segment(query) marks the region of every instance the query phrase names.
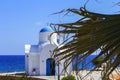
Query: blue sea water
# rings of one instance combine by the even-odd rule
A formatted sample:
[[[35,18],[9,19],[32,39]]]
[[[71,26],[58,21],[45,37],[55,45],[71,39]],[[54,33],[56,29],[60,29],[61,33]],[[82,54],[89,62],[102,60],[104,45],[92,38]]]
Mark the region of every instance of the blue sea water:
[[[0,73],[11,72],[16,72],[25,71],[25,56],[23,55],[0,55]]]
[[[0,73],[12,72],[16,72],[25,71],[25,56],[23,55],[0,55]],[[95,57],[95,55],[92,55],[88,57],[85,62],[87,63]],[[95,66],[91,63],[87,65],[84,69],[90,69],[94,67]],[[78,66],[79,69],[83,68],[82,67],[82,61]],[[75,61],[75,59],[73,62],[73,66]]]
[[[77,68],[77,70],[84,69],[89,70],[94,68],[95,67],[93,63],[91,62],[94,57],[95,59],[96,55],[91,55],[89,56],[83,61],[81,60],[78,65]],[[75,58],[72,63],[72,70],[75,70],[76,58]]]

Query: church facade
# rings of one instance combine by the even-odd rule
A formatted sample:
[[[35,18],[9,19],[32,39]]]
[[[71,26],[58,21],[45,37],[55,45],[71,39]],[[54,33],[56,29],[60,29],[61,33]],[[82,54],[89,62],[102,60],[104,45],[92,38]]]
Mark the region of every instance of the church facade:
[[[54,75],[58,75],[58,72],[61,76],[62,75],[64,74],[63,69],[64,69],[63,65],[64,63],[62,60],[60,64],[59,63],[59,67],[58,69],[58,65],[57,65],[55,60],[52,57],[52,53],[55,48],[59,46],[59,43],[63,42],[62,41],[62,37],[60,37],[55,33],[51,36],[49,35],[53,32],[52,31],[50,28],[46,27],[46,28],[41,29],[39,33],[39,41],[37,45],[33,45],[27,44],[25,46],[25,69],[27,74],[31,76],[33,75],[36,76],[45,76]],[[70,67],[68,67],[68,72],[70,69]]]

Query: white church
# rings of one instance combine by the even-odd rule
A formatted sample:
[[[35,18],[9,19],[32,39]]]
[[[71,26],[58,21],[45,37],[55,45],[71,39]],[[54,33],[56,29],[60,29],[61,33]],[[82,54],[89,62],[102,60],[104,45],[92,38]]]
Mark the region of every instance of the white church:
[[[55,32],[52,36],[49,35],[53,32],[51,28],[47,27],[46,27],[42,29],[41,29],[39,33],[39,41],[37,45],[33,45],[27,44],[25,46],[25,69],[27,74],[31,76],[33,75],[34,76],[45,76],[58,75],[58,72],[61,76],[62,75],[66,74],[63,71],[64,67],[63,66],[64,62],[62,62],[59,64],[59,68],[58,69],[58,65],[57,65],[55,60],[52,57],[52,53],[55,48],[59,46],[59,45],[62,41],[62,37],[58,36]],[[71,64],[68,68],[68,73],[71,69],[72,65]]]

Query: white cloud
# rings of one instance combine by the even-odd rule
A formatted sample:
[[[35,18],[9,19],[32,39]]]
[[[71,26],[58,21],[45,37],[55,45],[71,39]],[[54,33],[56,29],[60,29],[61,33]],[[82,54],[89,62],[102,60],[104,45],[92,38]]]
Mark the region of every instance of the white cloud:
[[[35,23],[37,26],[41,26],[42,25],[41,22],[37,22]]]

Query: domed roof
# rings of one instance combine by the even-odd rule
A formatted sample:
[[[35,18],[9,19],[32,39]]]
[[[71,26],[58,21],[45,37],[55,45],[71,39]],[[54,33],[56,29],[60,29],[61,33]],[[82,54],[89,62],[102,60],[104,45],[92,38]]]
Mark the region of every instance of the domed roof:
[[[45,27],[41,29],[40,32],[53,32],[53,30],[49,27]]]

